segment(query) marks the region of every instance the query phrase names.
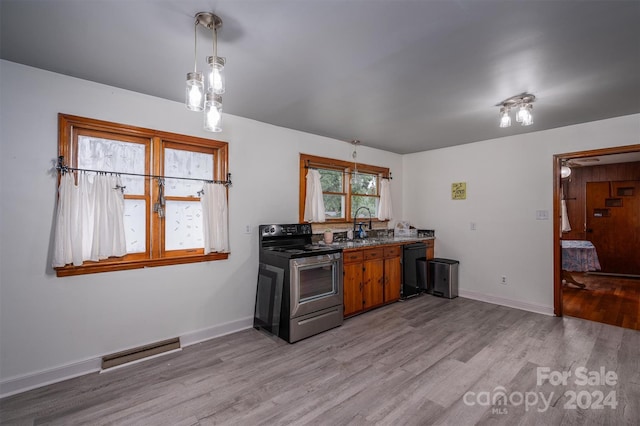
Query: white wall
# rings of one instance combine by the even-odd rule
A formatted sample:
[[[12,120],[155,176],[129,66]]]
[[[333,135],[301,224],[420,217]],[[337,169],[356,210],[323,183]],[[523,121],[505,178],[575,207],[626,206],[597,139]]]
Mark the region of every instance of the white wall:
[[[404,156],[403,161],[403,210],[407,219],[421,228],[436,229],[436,256],[459,260],[459,285],[461,294],[472,297],[546,313],[553,313],[553,155],[600,148],[638,144],[640,140],[640,114],[622,117],[419,153]],[[467,182],[467,200],[451,200],[451,186],[452,182]],[[549,220],[536,220],[536,210],[549,211]],[[502,275],[507,276],[507,286],[499,283]],[[470,230],[470,222],[476,222],[476,231]]]
[[[182,104],[48,72],[5,61],[0,61],[0,148],[0,376],[1,394],[59,379],[61,374],[81,374],[102,355],[175,336],[188,336],[191,340],[250,326],[252,321],[257,270],[257,224],[298,222],[298,156],[300,152],[341,159],[350,159],[352,148],[350,144],[229,115],[224,116],[224,133],[213,135],[202,130],[202,115],[186,111]],[[59,112],[195,136],[216,138],[229,142],[229,166],[233,182],[229,197],[231,254],[228,260],[61,278],[57,278],[50,266],[53,222],[56,196],[56,175],[52,171],[53,160],[57,157],[57,116]],[[389,167],[393,173],[394,211],[401,217],[402,156],[361,146],[359,150],[359,162]],[[247,223],[255,227],[251,236],[243,233]]]

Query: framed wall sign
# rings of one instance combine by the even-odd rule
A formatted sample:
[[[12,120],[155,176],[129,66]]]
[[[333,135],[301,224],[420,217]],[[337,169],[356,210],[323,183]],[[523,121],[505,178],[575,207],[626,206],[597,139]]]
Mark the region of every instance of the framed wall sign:
[[[466,198],[466,182],[459,182],[455,183],[452,183],[451,190],[451,194],[452,200],[465,200]]]

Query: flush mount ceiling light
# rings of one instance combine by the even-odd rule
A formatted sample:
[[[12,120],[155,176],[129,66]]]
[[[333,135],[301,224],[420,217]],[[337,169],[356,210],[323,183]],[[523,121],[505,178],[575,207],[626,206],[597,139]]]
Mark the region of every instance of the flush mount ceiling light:
[[[563,160],[561,166],[561,178],[564,179],[568,178],[571,174],[572,172],[571,168],[567,165],[567,161],[565,160]]]
[[[535,95],[525,93],[508,98],[496,105],[500,107],[500,120],[499,127],[504,128],[511,126],[511,118],[509,114],[512,109],[517,111],[515,117],[517,122],[524,126],[528,126],[533,124],[532,108],[533,109],[532,103],[536,100]]]
[[[195,15],[194,36],[194,71],[187,73],[186,94],[186,105],[189,110],[196,111],[204,111],[204,130],[216,132],[221,132],[222,106],[222,95],[225,91],[225,81],[224,74],[225,58],[217,57],[217,31],[222,25],[222,20],[217,15],[207,12],[200,12]],[[212,56],[207,56],[206,60],[208,67],[206,80],[207,84],[206,91],[202,72],[197,72],[197,29],[199,25],[211,30],[213,37]]]

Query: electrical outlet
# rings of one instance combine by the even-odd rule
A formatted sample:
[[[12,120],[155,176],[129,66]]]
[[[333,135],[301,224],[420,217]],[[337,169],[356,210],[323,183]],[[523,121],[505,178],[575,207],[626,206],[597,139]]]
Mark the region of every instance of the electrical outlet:
[[[247,224],[245,228],[245,234],[251,234],[252,230],[251,228],[252,228],[250,224]]]
[[[503,275],[501,278],[501,284],[505,285],[507,284],[507,280],[506,276]]]
[[[476,223],[474,222],[470,222],[470,229],[471,231],[475,231],[476,229]]]

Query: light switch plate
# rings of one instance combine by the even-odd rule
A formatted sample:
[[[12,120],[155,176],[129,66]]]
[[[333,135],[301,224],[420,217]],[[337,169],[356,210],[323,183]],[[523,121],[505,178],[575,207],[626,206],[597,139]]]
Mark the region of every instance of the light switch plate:
[[[549,214],[548,210],[537,210],[536,213],[536,220],[548,220],[549,218]]]

